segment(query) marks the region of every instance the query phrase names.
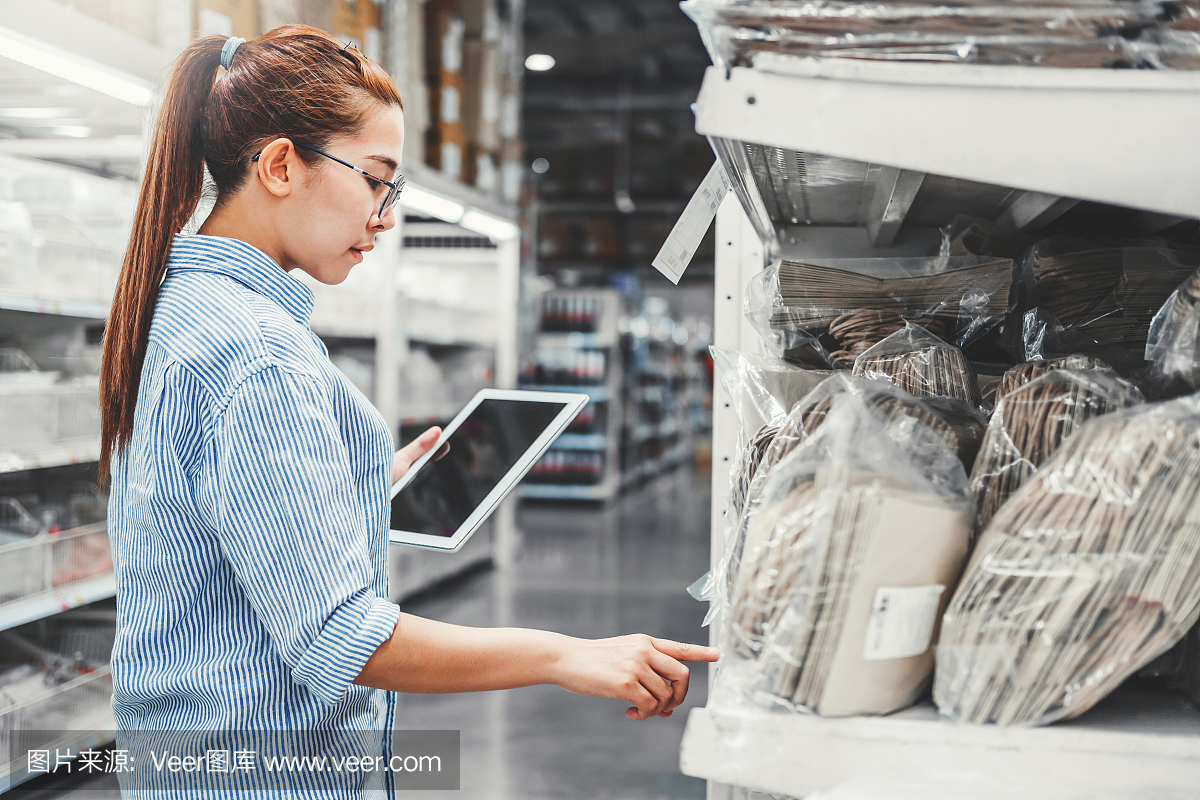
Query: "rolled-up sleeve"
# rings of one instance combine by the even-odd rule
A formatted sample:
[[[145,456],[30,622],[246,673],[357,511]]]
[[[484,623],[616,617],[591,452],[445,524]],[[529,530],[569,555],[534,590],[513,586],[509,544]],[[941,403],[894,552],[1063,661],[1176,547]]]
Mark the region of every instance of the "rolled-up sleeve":
[[[370,525],[353,487],[350,460],[329,399],[311,377],[272,366],[257,372],[244,381],[220,416],[210,451],[217,498],[218,536],[224,553],[281,659],[290,667],[293,679],[326,704],[339,702],[372,653],[391,636],[401,610],[372,591],[372,569],[369,556]]]

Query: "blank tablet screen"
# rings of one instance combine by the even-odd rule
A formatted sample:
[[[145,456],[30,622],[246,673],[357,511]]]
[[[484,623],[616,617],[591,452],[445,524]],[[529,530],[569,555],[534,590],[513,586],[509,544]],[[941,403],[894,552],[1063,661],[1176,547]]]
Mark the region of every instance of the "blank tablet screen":
[[[493,399],[484,399],[449,437],[450,450],[441,460],[427,462],[420,471],[392,500],[390,529],[450,538],[564,409],[564,403]]]

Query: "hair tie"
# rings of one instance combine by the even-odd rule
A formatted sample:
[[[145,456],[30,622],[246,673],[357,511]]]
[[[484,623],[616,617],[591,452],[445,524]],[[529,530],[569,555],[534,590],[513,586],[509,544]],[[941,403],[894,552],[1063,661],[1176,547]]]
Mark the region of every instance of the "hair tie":
[[[220,65],[226,70],[230,69],[233,57],[239,46],[247,40],[237,37],[230,37],[225,42],[221,51],[220,58]]]

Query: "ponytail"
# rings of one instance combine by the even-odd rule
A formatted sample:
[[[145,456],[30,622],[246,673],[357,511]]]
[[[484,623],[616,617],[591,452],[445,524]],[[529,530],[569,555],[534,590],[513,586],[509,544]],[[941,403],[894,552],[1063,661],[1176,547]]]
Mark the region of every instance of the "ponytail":
[[[100,401],[102,418],[100,472],[103,480],[107,476],[112,455],[124,448],[132,434],[137,393],[158,291],[175,234],[185,225],[199,203],[204,177],[202,121],[216,76],[225,37],[212,35],[202,38],[186,48],[173,65],[151,140],[132,228],[105,331],[100,383]]]
[[[120,453],[131,439],[140,379],[156,302],[174,238],[196,210],[202,192],[205,166],[216,185],[218,206],[246,181],[250,158],[263,143],[281,135],[322,149],[336,136],[357,134],[378,105],[403,107],[396,87],[384,70],[326,32],[306,26],[282,26],[238,47],[224,79],[216,81],[226,37],[214,35],[197,40],[180,54],[170,74],[151,141],[131,233],[105,331],[100,384],[102,431],[100,474],[105,480],[113,456]],[[296,155],[320,169],[320,157],[301,149]]]

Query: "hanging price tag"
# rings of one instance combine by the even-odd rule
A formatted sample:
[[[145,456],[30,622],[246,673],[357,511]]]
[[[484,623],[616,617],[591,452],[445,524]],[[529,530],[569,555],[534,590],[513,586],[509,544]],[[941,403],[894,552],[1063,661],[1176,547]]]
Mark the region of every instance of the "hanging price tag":
[[[677,284],[688,266],[715,216],[718,208],[731,187],[731,182],[721,163],[718,159],[713,165],[682,213],[652,264],[673,283]]]

